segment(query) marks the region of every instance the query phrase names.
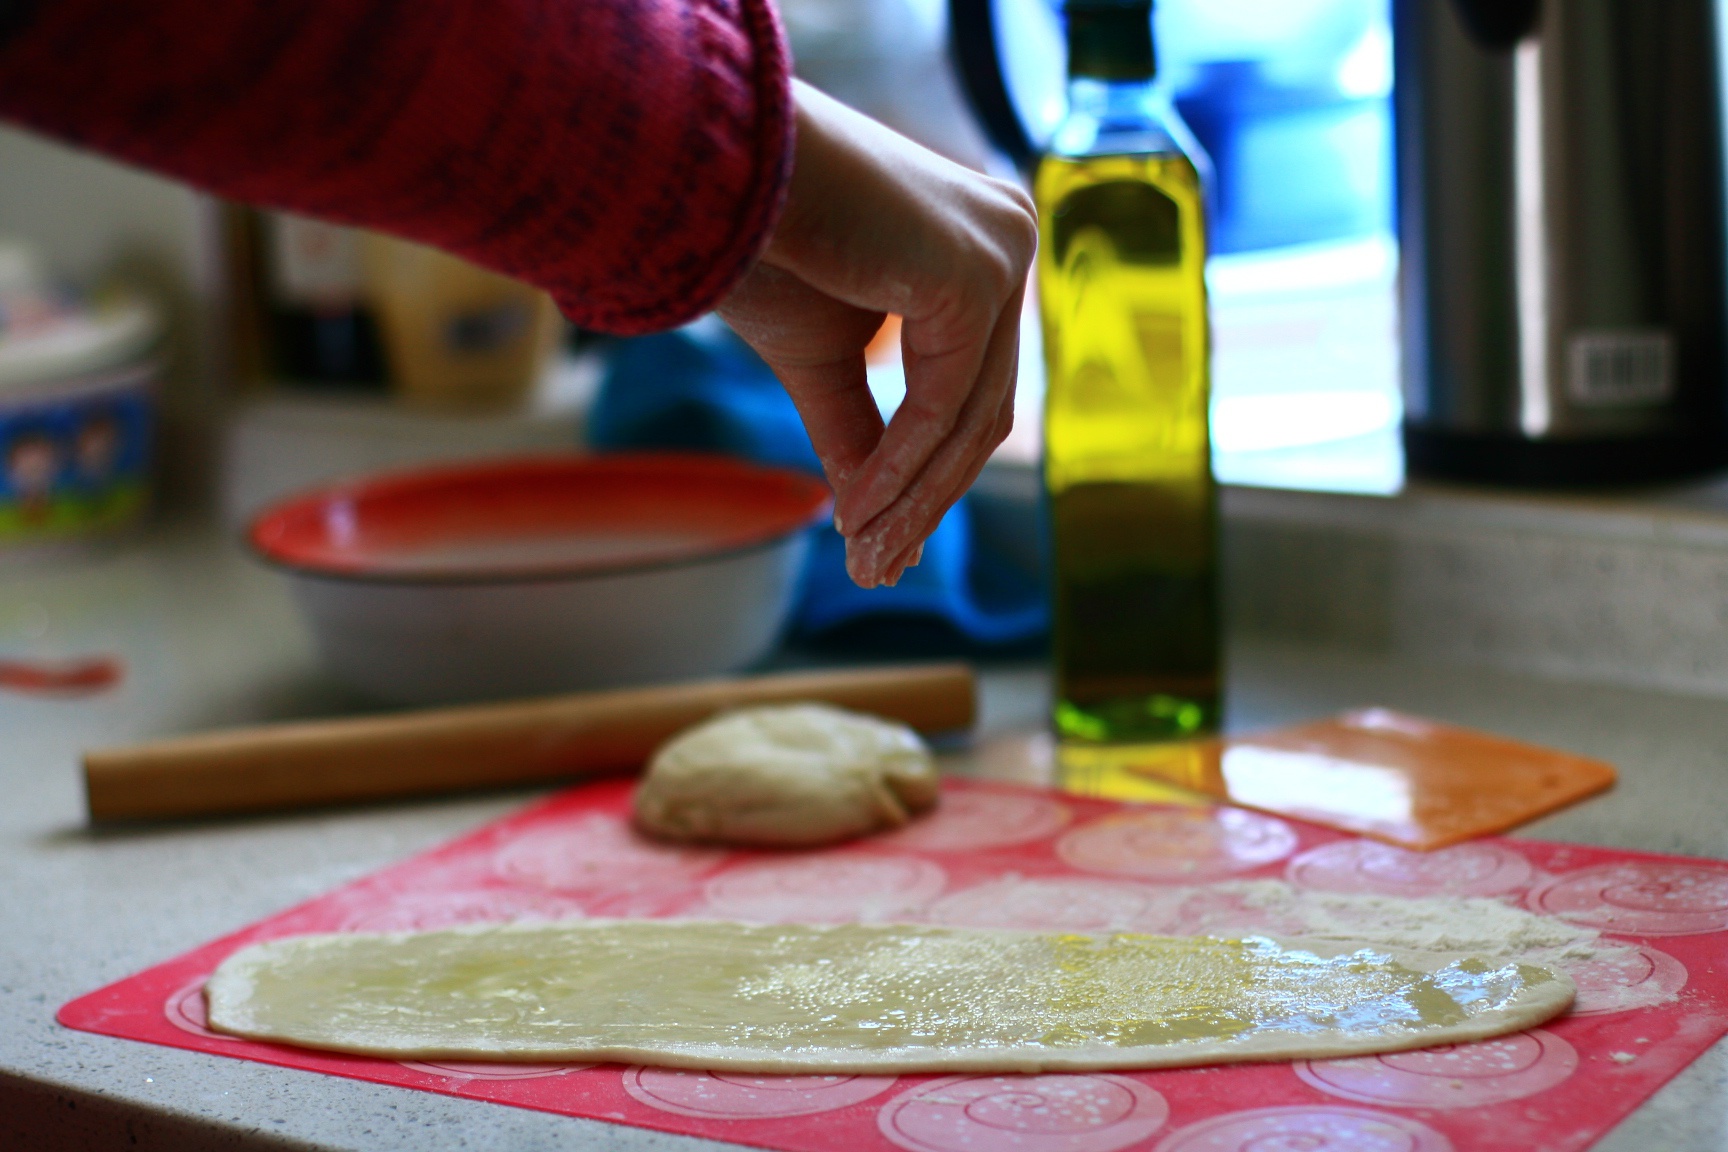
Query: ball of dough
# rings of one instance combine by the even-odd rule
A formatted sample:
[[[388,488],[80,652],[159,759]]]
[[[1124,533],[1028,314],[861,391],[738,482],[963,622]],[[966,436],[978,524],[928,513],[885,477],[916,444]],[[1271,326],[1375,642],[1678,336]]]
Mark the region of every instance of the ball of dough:
[[[933,807],[938,797],[938,776],[932,756],[917,734],[904,725],[820,703],[745,709],[721,715],[679,734],[657,751],[635,796],[635,817],[642,830],[665,838],[756,846],[808,847],[832,843],[907,824],[912,815]]]

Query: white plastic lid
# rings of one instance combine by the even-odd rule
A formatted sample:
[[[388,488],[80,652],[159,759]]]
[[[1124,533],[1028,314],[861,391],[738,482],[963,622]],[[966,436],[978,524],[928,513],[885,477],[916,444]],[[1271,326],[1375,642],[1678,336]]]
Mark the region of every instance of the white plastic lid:
[[[17,391],[119,366],[141,355],[156,339],[162,326],[156,309],[144,300],[126,295],[93,304],[60,296],[47,288],[38,257],[28,246],[0,239],[0,391]]]

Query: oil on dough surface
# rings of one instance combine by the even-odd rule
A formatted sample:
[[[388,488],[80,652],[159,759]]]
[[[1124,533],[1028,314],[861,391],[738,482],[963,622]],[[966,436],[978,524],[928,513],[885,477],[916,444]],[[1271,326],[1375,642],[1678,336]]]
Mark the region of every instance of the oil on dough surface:
[[[1565,976],[1516,960],[1411,952],[1343,943],[1030,932],[906,925],[753,925],[729,921],[590,921],[400,933],[304,936],[253,945],[224,961],[207,986],[211,1027],[234,1035],[399,1059],[610,1061],[754,1072],[877,1073],[1093,1070],[1357,1055],[1476,1040],[1536,1025],[1566,1010],[1575,990]]]

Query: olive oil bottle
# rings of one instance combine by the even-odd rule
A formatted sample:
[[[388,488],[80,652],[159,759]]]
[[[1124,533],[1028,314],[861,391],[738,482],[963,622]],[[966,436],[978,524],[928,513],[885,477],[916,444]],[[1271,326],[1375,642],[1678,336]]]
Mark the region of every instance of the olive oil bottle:
[[[1150,0],[1068,0],[1070,107],[1034,182],[1042,236],[1038,270],[1048,371],[1044,468],[1054,543],[1054,727],[1062,740],[1114,744],[1165,741],[1215,730],[1220,716],[1220,633],[1217,568],[1217,511],[1208,440],[1209,364],[1203,197],[1197,149],[1156,87]]]

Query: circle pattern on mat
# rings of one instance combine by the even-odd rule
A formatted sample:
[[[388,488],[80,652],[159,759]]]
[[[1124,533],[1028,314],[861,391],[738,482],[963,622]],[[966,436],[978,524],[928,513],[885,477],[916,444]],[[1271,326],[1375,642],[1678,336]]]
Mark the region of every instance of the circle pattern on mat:
[[[1046,797],[989,791],[944,792],[935,811],[899,830],[874,839],[873,844],[913,850],[943,852],[974,851],[1028,843],[1049,837],[1069,823],[1073,815],[1068,807]]]
[[[414,892],[380,896],[371,906],[352,909],[342,920],[341,930],[380,932],[433,930],[469,924],[567,920],[583,917],[583,908],[577,903],[554,893],[504,889],[480,889],[450,892]]]
[[[1647,945],[1600,954],[1592,960],[1564,964],[1564,971],[1577,985],[1577,997],[1571,1010],[1572,1016],[1601,1015],[1650,1007],[1671,1001],[1686,985],[1689,975],[1685,966],[1668,954]]]
[[[1524,889],[1535,879],[1535,871],[1529,860],[1515,849],[1498,843],[1468,843],[1423,853],[1366,840],[1342,840],[1318,847],[1296,857],[1286,868],[1287,880],[1302,887],[1336,892],[1396,895],[1410,897],[1441,896],[1496,896]]]
[[[1138,1079],[1108,1074],[1047,1074],[1018,1076],[954,1076],[925,1083],[890,1101],[878,1114],[878,1127],[887,1139],[910,1152],[1116,1152],[1144,1140],[1164,1125],[1170,1111],[1163,1097]]]
[[[1579,1063],[1576,1051],[1567,1041],[1542,1029],[1479,1042],[1336,1060],[1300,1061],[1295,1064],[1296,1074],[1309,1085],[1331,1095],[1363,1103],[1438,1109],[1486,1106],[1528,1097],[1560,1084],[1574,1073]]]
[[[625,1070],[622,1084],[628,1094],[642,1104],[672,1114],[710,1119],[754,1119],[801,1116],[837,1110],[868,1100],[888,1089],[897,1079],[893,1076],[841,1075],[756,1076],[637,1066]]]
[[[209,1028],[206,1004],[203,994],[203,989],[209,975],[199,977],[171,994],[164,1003],[164,1015],[170,1024],[183,1031],[203,1038],[236,1041],[240,1038],[218,1033]]]
[[[1177,1130],[1158,1144],[1155,1152],[1452,1152],[1454,1146],[1444,1135],[1410,1118],[1350,1108],[1319,1106],[1272,1107],[1215,1117]]]
[[[595,1067],[592,1063],[544,1064],[498,1062],[467,1062],[449,1061],[439,1062],[399,1061],[402,1066],[415,1071],[457,1080],[513,1081],[554,1077]]]
[[[1687,935],[1728,930],[1728,869],[1661,861],[1630,861],[1582,869],[1556,877],[1529,894],[1528,905],[1537,912],[1556,916],[1572,923],[1614,933],[1637,935]]]
[[[642,837],[620,819],[591,813],[577,820],[537,827],[498,849],[493,861],[496,873],[506,881],[560,891],[583,892],[616,892],[683,884],[713,870],[727,855],[720,850],[660,844]]]
[[[936,923],[966,927],[1080,931],[1095,931],[1134,928],[1149,931],[1169,920],[1169,896],[1154,888],[1125,882],[1083,878],[1031,878],[1003,877],[942,898],[927,913],[925,919]]]
[[[761,861],[738,866],[711,879],[704,890],[709,910],[726,916],[766,922],[845,922],[879,920],[915,913],[940,894],[946,883],[946,874],[937,864],[919,858],[848,854]]]
[[[1068,833],[1058,842],[1057,853],[1071,866],[1088,871],[1130,875],[1157,881],[1193,882],[1249,871],[1287,857],[1298,845],[1297,835],[1283,820],[1239,809],[1148,808],[1112,814]]]

